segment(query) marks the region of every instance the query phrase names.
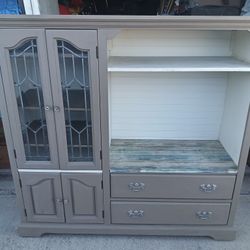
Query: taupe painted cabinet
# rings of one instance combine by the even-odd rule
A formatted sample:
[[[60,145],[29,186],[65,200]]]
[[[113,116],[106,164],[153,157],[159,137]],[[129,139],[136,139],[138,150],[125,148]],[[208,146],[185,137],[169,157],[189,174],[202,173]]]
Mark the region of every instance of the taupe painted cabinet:
[[[61,174],[57,173],[20,173],[24,202],[27,213],[27,220],[30,222],[45,222],[90,223],[103,223],[103,197],[101,184],[102,174],[81,174],[65,173]]]
[[[102,175],[97,169],[101,169],[100,158],[100,126],[98,66],[96,55],[97,37],[97,30],[85,31],[46,31],[42,29],[30,30],[1,30],[3,46],[1,51],[6,59],[6,79],[3,84],[7,94],[6,99],[11,100],[9,112],[11,123],[16,124],[13,128],[13,137],[18,169],[39,169],[38,172],[30,171],[20,173],[20,182],[22,186],[23,201],[28,222],[85,223],[103,223],[103,206]],[[86,173],[78,172],[70,172],[71,170],[90,170]],[[53,173],[52,169],[59,169]],[[59,170],[69,170],[64,172]]]
[[[26,17],[0,17],[0,104],[17,195],[22,220],[17,232],[23,236],[39,236],[46,233],[63,233],[208,236],[220,240],[230,240],[235,239],[234,218],[250,144],[249,104],[250,100],[250,17],[229,18],[197,17],[64,17]]]

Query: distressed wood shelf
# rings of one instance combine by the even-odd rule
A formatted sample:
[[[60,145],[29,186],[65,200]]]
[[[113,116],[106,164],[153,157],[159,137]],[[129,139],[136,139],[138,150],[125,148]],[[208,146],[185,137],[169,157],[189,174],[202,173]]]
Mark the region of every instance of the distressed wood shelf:
[[[221,174],[233,174],[237,173],[237,167],[231,158],[225,150],[219,141],[187,140],[132,140],[116,139],[111,141],[110,153],[111,169],[111,173],[198,173]]]

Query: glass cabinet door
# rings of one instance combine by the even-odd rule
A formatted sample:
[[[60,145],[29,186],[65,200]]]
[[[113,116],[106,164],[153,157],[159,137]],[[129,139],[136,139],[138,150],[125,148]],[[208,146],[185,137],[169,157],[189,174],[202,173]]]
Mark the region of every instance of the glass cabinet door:
[[[52,100],[49,75],[48,62],[46,55],[46,44],[44,30],[0,30],[1,42],[1,57],[5,57],[5,63],[1,65],[4,86],[6,97],[8,112],[11,120],[12,132],[19,168],[59,168],[58,161],[56,141],[54,117],[52,107]]]
[[[54,107],[58,141],[60,161],[61,168],[66,169],[100,169],[100,137],[99,104],[98,62],[96,57],[97,31],[47,31],[47,41],[52,84],[53,91]]]

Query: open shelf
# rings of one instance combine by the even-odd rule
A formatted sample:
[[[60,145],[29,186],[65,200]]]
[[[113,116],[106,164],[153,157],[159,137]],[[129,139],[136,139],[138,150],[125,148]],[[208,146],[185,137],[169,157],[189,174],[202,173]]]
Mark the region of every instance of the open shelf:
[[[142,139],[138,140],[132,139],[133,140],[125,139],[115,139],[111,140],[110,153],[111,173],[192,173],[229,174],[233,174],[237,173],[237,167],[232,160],[219,141],[213,140],[214,141],[202,140],[146,140]]]
[[[113,57],[110,57],[109,61],[108,70],[110,72],[250,72],[250,63],[248,63],[233,57],[132,57],[117,56]]]

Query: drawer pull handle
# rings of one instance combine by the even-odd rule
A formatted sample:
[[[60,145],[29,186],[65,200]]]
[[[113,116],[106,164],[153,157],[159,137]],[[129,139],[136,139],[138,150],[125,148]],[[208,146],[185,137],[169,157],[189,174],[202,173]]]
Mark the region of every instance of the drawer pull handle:
[[[196,213],[197,217],[202,220],[208,220],[212,214],[212,212],[208,211],[200,211]]]
[[[130,209],[129,211],[128,209],[128,215],[130,218],[134,218],[143,217],[144,215],[144,211],[140,209],[136,210],[134,210]]]
[[[144,190],[145,186],[145,184],[143,183],[136,182],[132,182],[128,184],[129,190],[134,192],[138,192],[142,190]]]
[[[213,184],[201,184],[200,187],[200,191],[208,193],[215,191],[217,189],[217,185]]]

